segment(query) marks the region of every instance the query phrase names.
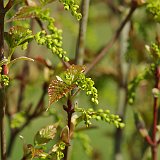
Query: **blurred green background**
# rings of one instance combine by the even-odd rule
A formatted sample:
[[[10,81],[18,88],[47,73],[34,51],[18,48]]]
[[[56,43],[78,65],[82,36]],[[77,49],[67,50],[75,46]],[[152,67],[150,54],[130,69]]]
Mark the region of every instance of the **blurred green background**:
[[[130,22],[129,32],[126,31],[106,55],[100,63],[87,74],[95,81],[95,85],[98,90],[99,96],[99,102],[98,106],[94,106],[83,92],[78,95],[77,100],[80,107],[88,107],[108,109],[113,113],[118,113],[119,100],[121,87],[119,82],[125,77],[128,82],[134,78],[138,73],[142,72],[147,62],[147,54],[145,50],[145,45],[155,41],[156,32],[159,32],[159,27],[146,12],[146,7],[142,6],[136,10]],[[90,63],[98,52],[111,38],[128,12],[129,10],[130,1],[126,0],[116,0],[112,1],[108,0],[91,0],[90,5],[88,22],[86,35],[85,64]],[[143,139],[138,132],[134,123],[134,117],[133,113],[136,109],[142,116],[146,123],[147,130],[152,123],[152,106],[153,102],[151,90],[153,89],[154,82],[143,81],[140,85],[136,92],[136,100],[133,106],[124,103],[125,106],[124,121],[126,125],[122,132],[123,134],[121,144],[121,148],[122,160],[147,160],[150,155],[150,151]],[[91,156],[87,155],[81,141],[77,139],[74,139],[71,144],[70,153],[71,160],[109,160],[116,159],[114,152],[116,127],[107,123],[94,121],[94,124],[97,128],[84,131],[83,133],[87,135],[90,140],[90,144],[93,148],[93,155]],[[78,33],[79,23],[68,11],[64,11],[63,6],[57,1],[45,6],[50,8],[52,16],[55,18],[55,25],[63,30],[63,47],[67,52],[71,60],[75,58],[76,45]],[[20,132],[18,136],[23,136],[24,140],[18,137],[17,137],[12,150],[10,160],[20,160],[23,154],[23,143],[33,144],[33,138],[37,131],[43,126],[54,123],[57,119],[52,115],[48,116],[47,112],[43,117],[39,117],[35,119],[26,127]],[[36,63],[29,63],[29,74],[27,78],[29,82],[26,87],[23,102],[23,107],[25,107],[32,103],[34,108],[42,93],[42,86],[44,79],[44,68],[40,65]],[[11,111],[13,111],[17,104],[19,89],[19,81],[14,78],[16,74],[22,72],[23,61],[13,66],[10,71],[10,77],[13,78],[7,92],[9,99],[8,103]],[[57,57],[52,55],[45,47],[39,46],[35,43],[31,43],[31,49],[30,56],[33,57],[38,55],[50,60],[53,65],[61,65],[61,63]],[[61,116],[62,121],[66,124],[66,115],[62,108],[63,100],[58,103],[56,103],[51,106],[52,111]],[[127,78],[119,73],[124,71],[119,69],[119,65],[125,67],[124,70],[128,70],[128,74]],[[120,53],[123,47],[122,46],[123,43],[127,43],[126,51],[120,59]],[[16,56],[26,54],[20,49],[16,49]],[[34,20],[34,32],[40,29]],[[48,95],[45,98],[45,106],[47,109],[48,103]],[[126,42],[122,40],[122,39],[125,34],[128,38]],[[9,129],[7,126],[7,139],[9,142]],[[8,29],[8,25],[6,24],[6,30]],[[81,2],[77,0],[77,4]],[[126,67],[122,65],[126,63]],[[5,119],[8,123],[8,118]]]

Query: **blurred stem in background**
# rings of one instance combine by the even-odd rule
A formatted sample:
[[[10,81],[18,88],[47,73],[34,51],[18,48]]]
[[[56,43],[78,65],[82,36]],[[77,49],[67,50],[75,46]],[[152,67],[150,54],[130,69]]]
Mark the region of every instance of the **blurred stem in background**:
[[[130,64],[127,62],[126,61],[125,55],[127,51],[128,45],[129,34],[130,28],[130,22],[128,22],[123,29],[123,30],[120,37],[119,44],[120,50],[119,48],[118,56],[117,61],[118,59],[118,70],[119,76],[118,80],[118,84],[119,82],[117,90],[118,92],[118,100],[117,113],[123,120],[124,122],[126,110],[127,104],[127,85],[128,75],[130,68]],[[123,158],[121,151],[123,138],[123,134],[122,129],[118,128],[117,128],[115,132],[115,136],[114,141],[115,139],[114,158],[116,160],[122,160]]]
[[[76,55],[75,59],[75,63],[79,65],[83,65],[85,54],[85,42],[86,36],[87,24],[88,20],[89,6],[90,0],[82,0],[81,4],[81,8],[82,18],[80,21],[79,26],[79,34],[77,40]]]
[[[104,57],[114,45],[117,40],[118,40],[121,33],[127,22],[130,21],[131,18],[134,12],[137,8],[138,6],[138,2],[136,0],[132,0],[130,7],[130,9],[127,15],[122,22],[121,22],[119,26],[112,37],[107,44],[103,46],[97,54],[92,61],[88,66],[85,72],[86,73],[87,73],[95,67]]]

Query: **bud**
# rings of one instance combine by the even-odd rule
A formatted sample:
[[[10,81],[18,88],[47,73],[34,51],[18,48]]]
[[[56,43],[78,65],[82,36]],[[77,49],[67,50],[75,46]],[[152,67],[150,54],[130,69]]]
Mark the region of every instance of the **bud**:
[[[160,93],[158,88],[153,88],[152,91],[153,96],[156,98],[158,98],[159,94]]]

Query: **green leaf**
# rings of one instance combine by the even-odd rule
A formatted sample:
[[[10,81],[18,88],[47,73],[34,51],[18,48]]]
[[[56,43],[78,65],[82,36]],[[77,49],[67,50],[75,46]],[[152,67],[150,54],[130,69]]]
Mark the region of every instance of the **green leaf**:
[[[160,23],[160,1],[158,0],[150,0],[147,5],[147,11],[151,12],[149,13],[152,14],[153,18],[158,22]]]
[[[28,145],[24,144],[23,149],[24,152],[23,159],[28,160],[32,160],[34,158],[39,157],[37,158],[43,157],[47,157],[48,153],[47,155],[42,149],[34,148],[35,147],[30,144],[26,144]]]
[[[45,127],[38,131],[34,138],[34,143],[37,145],[43,145],[47,143],[55,137],[57,131],[58,123],[54,123],[56,124],[49,125]]]
[[[63,3],[65,11],[66,10],[70,10],[72,15],[75,17],[76,17],[77,20],[80,20],[82,17],[82,15],[83,14],[79,13],[79,4],[78,6],[75,2],[75,0],[58,0],[62,3]]]
[[[84,150],[88,156],[91,156],[93,153],[93,146],[92,146],[90,137],[88,135],[81,132],[76,132],[75,131],[74,138],[78,139],[81,143],[83,147]]]
[[[50,105],[55,102],[59,100],[59,99],[63,97],[73,89],[77,86],[74,84],[69,85],[62,81],[55,79],[54,81],[53,79],[49,86],[48,90],[49,98],[49,105]]]
[[[26,28],[22,26],[15,26],[11,27],[8,33],[6,31],[4,35],[4,36],[7,43],[10,48],[14,48],[18,46],[22,45],[27,42],[29,42],[34,38],[34,34],[33,36],[32,31],[27,28]]]

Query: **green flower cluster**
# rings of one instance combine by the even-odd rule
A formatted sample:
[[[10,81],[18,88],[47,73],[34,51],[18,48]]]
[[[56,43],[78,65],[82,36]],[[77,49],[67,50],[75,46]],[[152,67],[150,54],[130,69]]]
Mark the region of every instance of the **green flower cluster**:
[[[62,30],[58,29],[54,26],[54,20],[55,22],[54,18],[50,17],[49,15],[49,11],[47,10],[46,12],[42,13],[37,13],[39,18],[43,20],[46,20],[48,23],[47,27],[50,33],[51,34],[47,34],[46,31],[43,30],[39,32],[35,35],[35,39],[38,44],[40,45],[44,45],[49,49],[61,59],[63,59],[65,61],[69,61],[69,59],[66,55],[66,51],[63,50],[62,45]],[[44,14],[45,13],[47,14]]]
[[[32,31],[30,29],[20,26],[15,26],[11,28],[10,29],[8,33],[6,31],[5,35],[4,33],[5,39],[6,40],[9,47],[13,49],[18,46],[22,46],[22,49],[26,49],[27,44],[28,46],[28,41],[29,43],[31,39],[32,40],[34,36],[32,35]]]
[[[76,84],[80,89],[85,90],[87,95],[91,95],[93,97],[91,98],[92,102],[94,102],[96,104],[98,104],[98,92],[96,88],[94,86],[94,81],[90,78],[86,78],[84,74],[82,72],[77,79],[76,82]]]
[[[96,104],[98,104],[98,92],[96,88],[94,86],[94,81],[90,78],[86,78],[85,74],[83,73],[85,69],[84,70],[84,66],[73,65],[69,67],[65,73],[65,82],[70,85],[75,84],[82,90],[86,91],[87,96],[88,95],[91,95],[92,96],[91,100]]]
[[[159,61],[160,57],[160,48],[157,44],[153,43],[151,45],[151,53],[153,56],[154,58],[155,56],[156,61],[158,59]]]
[[[87,127],[92,124],[91,121],[92,119],[106,121],[107,123],[111,123],[115,125],[118,128],[122,128],[126,125],[123,123],[122,124],[122,119],[117,115],[111,114],[109,110],[106,110],[100,109],[97,111],[95,111],[91,108],[90,108],[86,110],[85,109],[76,107],[75,109],[76,110],[74,111],[81,112],[81,116],[77,119],[77,123],[81,122],[83,119]]]
[[[35,35],[35,39],[38,44],[40,45],[44,45],[49,49],[53,52],[52,53],[56,54],[59,58],[64,60],[65,61],[69,61],[69,59],[66,55],[65,57],[66,51],[65,52],[62,48],[62,40],[61,36],[58,36],[61,34],[61,30],[55,29],[55,33],[50,35],[47,35],[45,31],[44,30],[39,32]]]
[[[75,2],[74,0],[58,0],[62,3],[63,3],[65,11],[66,10],[71,10],[71,14],[77,18],[77,20],[80,20],[82,17],[81,13],[78,12],[79,7]]]
[[[61,160],[64,156],[63,150],[65,149],[66,144],[65,143],[61,141],[61,142],[58,143],[53,146],[52,151],[52,152],[57,154],[56,155],[57,160]]]
[[[145,79],[149,79],[149,78],[153,77],[153,76],[155,72],[156,66],[160,64],[160,50],[159,46],[155,43],[152,43],[151,46],[146,45],[146,47],[145,45],[147,51],[148,51],[149,56],[152,62],[152,63],[148,65],[150,66],[147,66],[143,72],[139,74],[129,83],[128,88],[128,102],[131,106],[134,102],[136,93],[135,95],[135,93],[136,89],[141,81]]]
[[[153,15],[154,19],[158,22],[160,22],[160,1],[158,0],[150,0],[147,6],[147,10]]]
[[[0,78],[0,83],[4,86],[8,86],[9,84],[9,77],[6,75],[1,75]]]

